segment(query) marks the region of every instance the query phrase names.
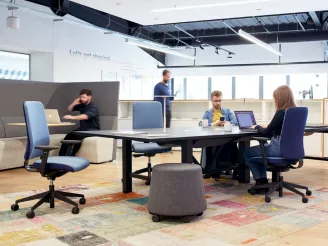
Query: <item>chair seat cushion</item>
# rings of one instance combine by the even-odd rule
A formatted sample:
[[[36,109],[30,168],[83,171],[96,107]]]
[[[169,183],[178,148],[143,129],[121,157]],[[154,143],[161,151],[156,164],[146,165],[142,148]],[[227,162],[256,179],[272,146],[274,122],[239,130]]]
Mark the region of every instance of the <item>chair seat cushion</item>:
[[[268,165],[279,166],[287,166],[291,164],[295,164],[300,160],[288,160],[281,157],[267,157],[267,161]],[[262,163],[263,161],[262,157],[254,157],[250,159],[253,162]]]
[[[132,146],[132,151],[136,153],[140,153],[151,154],[163,153],[171,151],[171,148],[167,147],[162,147],[160,146],[156,143],[134,143]]]
[[[79,157],[59,156],[55,156],[53,157],[49,157],[48,159],[47,166],[47,170],[60,170],[68,172],[77,172],[82,170],[88,167],[89,166],[89,162],[87,159]],[[33,167],[37,169],[41,168],[41,160],[38,160],[34,162]]]

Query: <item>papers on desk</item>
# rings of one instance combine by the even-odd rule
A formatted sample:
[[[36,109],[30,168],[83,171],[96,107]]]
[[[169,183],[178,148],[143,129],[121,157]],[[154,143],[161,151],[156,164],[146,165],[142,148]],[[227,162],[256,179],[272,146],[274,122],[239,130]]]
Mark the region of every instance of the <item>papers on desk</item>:
[[[115,134],[130,135],[135,135],[146,134],[146,132],[136,131],[118,131],[113,133],[115,133]]]

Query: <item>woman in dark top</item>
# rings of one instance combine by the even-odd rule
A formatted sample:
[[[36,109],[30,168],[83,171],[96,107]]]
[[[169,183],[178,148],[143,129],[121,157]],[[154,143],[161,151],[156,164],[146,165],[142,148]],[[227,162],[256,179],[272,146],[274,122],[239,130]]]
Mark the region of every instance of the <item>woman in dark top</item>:
[[[269,125],[265,127],[258,125],[251,127],[258,130],[259,134],[264,137],[271,138],[271,142],[265,145],[265,152],[267,157],[281,157],[280,148],[280,136],[285,115],[285,111],[289,108],[296,107],[292,91],[288,86],[284,85],[279,87],[274,91],[273,95],[275,103],[276,112],[272,120]],[[249,167],[256,182],[256,185],[268,183],[266,168],[262,163],[255,163],[251,161],[251,158],[261,156],[260,146],[255,146],[249,148],[245,150],[244,155],[246,163]]]

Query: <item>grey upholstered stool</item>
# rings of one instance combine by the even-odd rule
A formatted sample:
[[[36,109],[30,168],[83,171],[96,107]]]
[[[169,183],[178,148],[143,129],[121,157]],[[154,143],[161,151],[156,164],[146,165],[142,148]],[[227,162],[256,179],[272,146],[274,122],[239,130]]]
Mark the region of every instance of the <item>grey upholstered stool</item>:
[[[191,221],[191,216],[201,216],[207,208],[206,200],[201,167],[193,164],[161,164],[153,167],[152,172],[152,179],[148,203],[148,212],[154,216],[152,218],[154,222],[159,222],[163,216],[176,217],[183,217],[183,221],[187,223]]]

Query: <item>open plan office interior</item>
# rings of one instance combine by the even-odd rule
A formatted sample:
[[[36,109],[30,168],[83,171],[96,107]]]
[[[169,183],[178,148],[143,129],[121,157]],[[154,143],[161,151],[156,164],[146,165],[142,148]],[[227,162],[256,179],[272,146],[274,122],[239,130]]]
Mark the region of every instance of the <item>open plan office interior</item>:
[[[193,1],[173,0],[161,1],[134,0],[97,1],[85,0],[0,0],[0,245],[103,246],[108,245],[127,246],[146,245],[155,246],[182,245],[230,246],[241,245],[290,246],[328,245],[328,90],[328,1],[316,0],[213,0]]]

